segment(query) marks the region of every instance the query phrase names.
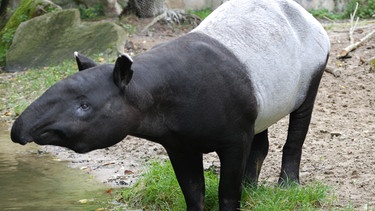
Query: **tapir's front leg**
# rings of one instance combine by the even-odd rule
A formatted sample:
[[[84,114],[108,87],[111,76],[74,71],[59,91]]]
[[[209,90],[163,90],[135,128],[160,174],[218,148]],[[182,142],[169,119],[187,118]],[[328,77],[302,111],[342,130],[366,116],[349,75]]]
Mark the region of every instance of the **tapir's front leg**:
[[[167,149],[168,154],[172,164],[178,181],[184,195],[188,211],[204,211],[204,205],[205,187],[203,169],[203,157],[201,153],[186,153],[180,152],[176,153],[171,151]]]
[[[226,148],[217,151],[221,164],[220,173],[219,196],[219,210],[226,211],[239,210],[242,191],[242,185],[245,169],[246,162],[250,149],[253,136],[252,133],[250,136],[246,135],[242,137],[238,137],[234,143],[231,141],[232,145],[228,145]]]

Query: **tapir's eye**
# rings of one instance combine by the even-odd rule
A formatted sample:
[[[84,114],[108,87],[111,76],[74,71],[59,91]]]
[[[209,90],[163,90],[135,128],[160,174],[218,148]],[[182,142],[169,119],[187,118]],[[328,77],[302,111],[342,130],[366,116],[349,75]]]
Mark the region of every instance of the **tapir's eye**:
[[[90,114],[92,109],[91,108],[90,104],[84,101],[78,104],[76,108],[75,113],[77,116],[78,117],[82,118],[86,117]]]
[[[87,110],[91,107],[86,103],[81,103],[79,107],[79,108],[83,110]]]

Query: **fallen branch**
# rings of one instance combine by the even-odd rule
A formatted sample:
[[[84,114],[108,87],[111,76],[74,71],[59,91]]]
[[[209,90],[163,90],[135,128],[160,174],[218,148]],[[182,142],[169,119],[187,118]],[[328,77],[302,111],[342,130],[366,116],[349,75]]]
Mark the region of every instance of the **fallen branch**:
[[[335,76],[336,77],[340,77],[341,73],[341,71],[337,69],[335,69],[331,67],[326,67],[325,72],[329,73]]]
[[[351,44],[343,49],[337,57],[339,59],[346,58],[348,56],[349,52],[350,52],[356,49],[357,48],[366,41],[370,39],[375,34],[375,30],[371,32],[357,42],[353,44]]]
[[[142,32],[142,33],[147,31],[148,29],[159,21],[165,18],[167,14],[167,12],[165,12],[161,14],[154,18],[148,25],[143,28],[141,32]]]

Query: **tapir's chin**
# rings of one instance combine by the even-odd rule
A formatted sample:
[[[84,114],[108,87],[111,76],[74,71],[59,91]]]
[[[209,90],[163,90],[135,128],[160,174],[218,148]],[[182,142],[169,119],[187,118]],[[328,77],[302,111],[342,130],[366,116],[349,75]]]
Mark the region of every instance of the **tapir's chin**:
[[[93,151],[91,149],[87,148],[72,148],[73,151],[80,154],[89,153],[87,152]]]
[[[33,142],[33,139],[22,139],[15,141],[14,139],[13,142],[18,143],[22,145],[27,145],[25,144]]]
[[[87,153],[96,149],[89,147],[88,145],[81,143],[77,143],[79,144],[75,144],[74,146],[68,146],[67,148],[71,149],[72,150],[77,153],[82,154]]]

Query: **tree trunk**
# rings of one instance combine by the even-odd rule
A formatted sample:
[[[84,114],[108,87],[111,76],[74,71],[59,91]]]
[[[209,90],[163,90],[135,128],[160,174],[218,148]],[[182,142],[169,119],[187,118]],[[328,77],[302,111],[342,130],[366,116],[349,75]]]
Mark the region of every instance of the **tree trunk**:
[[[7,16],[7,8],[9,4],[10,1],[8,0],[0,0],[0,32],[1,30],[5,25],[7,21],[6,22]]]
[[[165,1],[166,0],[129,0],[128,5],[124,10],[125,11],[121,14],[127,14],[132,13],[137,15],[137,16],[142,18],[147,17],[154,17],[166,11],[167,7]]]

